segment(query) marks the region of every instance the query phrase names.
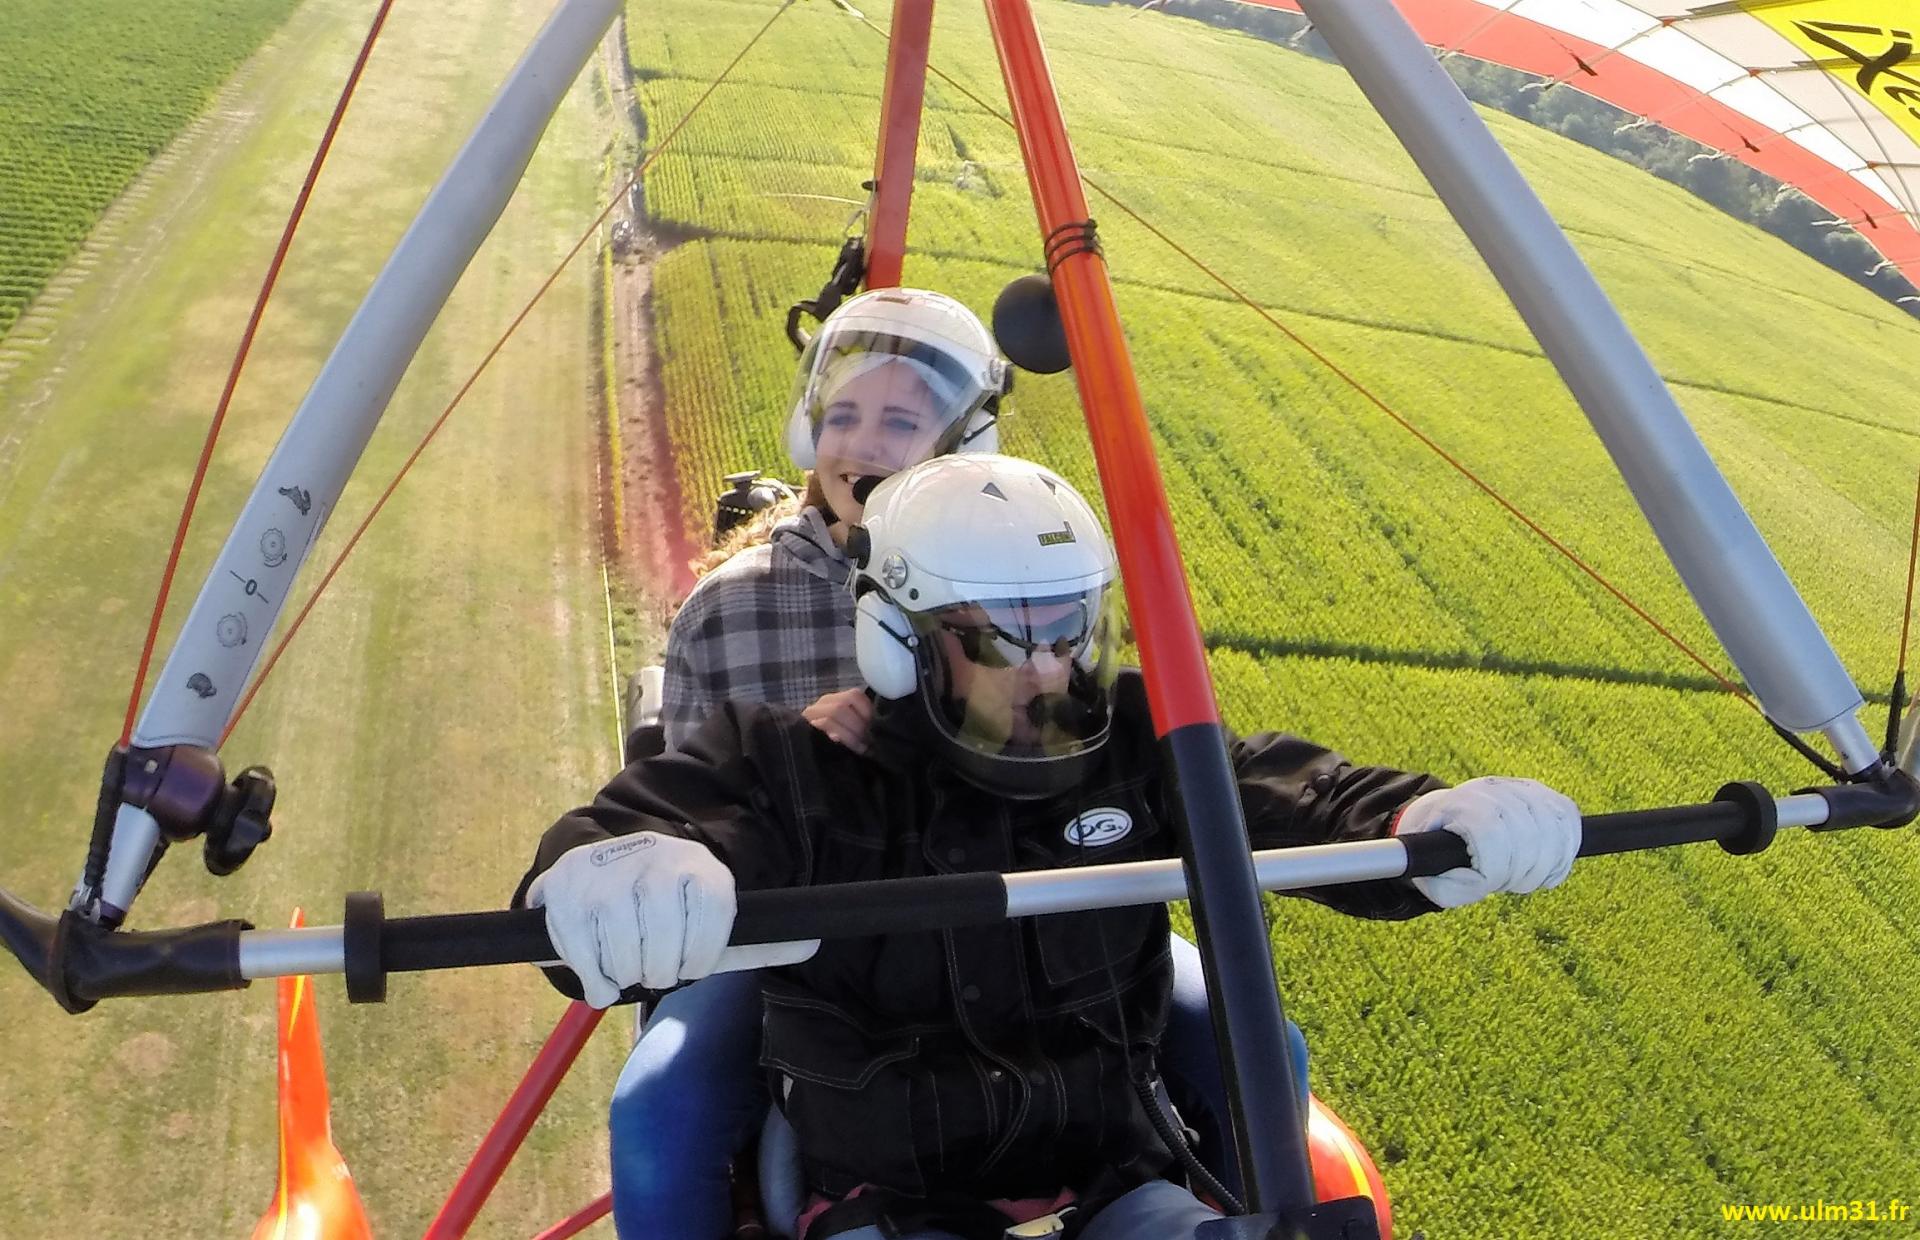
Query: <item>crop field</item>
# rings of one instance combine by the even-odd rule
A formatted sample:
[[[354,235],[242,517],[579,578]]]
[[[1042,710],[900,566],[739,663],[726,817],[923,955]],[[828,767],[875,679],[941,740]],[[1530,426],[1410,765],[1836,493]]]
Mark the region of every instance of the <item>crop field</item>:
[[[65,0],[10,0],[0,30],[0,226],[0,336],[92,229],[102,212],[129,182],[210,99],[215,89],[293,7],[295,0],[117,0],[80,4]]]
[[[594,488],[598,374],[588,331],[599,273],[591,261],[570,267],[477,382],[336,578],[222,753],[229,771],[264,762],[279,780],[273,839],[233,878],[211,879],[194,844],[173,850],[132,912],[135,930],[237,917],[276,928],[300,905],[313,925],[337,924],[345,891],[380,889],[392,914],[503,907],[541,830],[618,763]],[[273,8],[287,19],[220,89],[114,210],[117,226],[56,277],[72,293],[45,312],[42,338],[0,384],[0,886],[44,909],[63,903],[82,862],[103,757],[115,738],[182,497],[257,287],[376,5],[365,0],[197,5],[216,24]],[[274,987],[182,999],[126,999],[68,1018],[9,960],[0,976],[0,1235],[23,1240],[71,1236],[244,1237],[272,1200],[276,1172]],[[552,6],[545,0],[395,4],[294,242],[216,451],[160,640],[164,653],[267,454],[401,233]],[[397,979],[386,1005],[351,1006],[334,978],[315,987],[332,1093],[332,1129],[380,1236],[420,1235],[566,1004],[532,969],[502,969]],[[611,119],[590,70],[566,98],[519,188],[423,344],[295,590],[302,603],[391,476],[599,208]],[[616,1020],[579,1061],[472,1234],[527,1237],[605,1190],[604,1108],[624,1046]],[[192,30],[184,2],[152,4],[156,24]],[[136,27],[116,57],[147,64]],[[0,43],[18,36],[12,3],[0,18]],[[30,4],[27,11],[128,7]]]
[[[1403,1229],[1438,1237],[1731,1235],[1721,1204],[1920,1197],[1920,992],[1909,967],[1920,944],[1920,854],[1911,833],[1788,837],[1758,859],[1698,848],[1583,863],[1561,891],[1396,925],[1362,924],[1295,901],[1277,906],[1275,943],[1283,990],[1314,1049],[1312,1080],[1380,1159]],[[1418,766],[1455,779],[1495,771],[1548,779],[1593,812],[1702,800],[1728,779],[1755,779],[1782,793],[1817,778],[1749,709],[1371,403],[1092,191],[1225,713],[1235,728],[1285,727],[1337,745],[1358,760]],[[1340,69],[1257,41],[1154,15],[1047,2],[1036,6],[1084,176],[1197,254],[1527,513],[1731,677],[1733,673],[1579,410],[1460,231]],[[1920,367],[1920,325],[1767,236],[1626,165],[1497,115],[1488,121],[1596,272],[1866,693],[1876,735],[1895,663],[1920,434],[1910,391]],[[791,8],[648,173],[645,205],[671,249],[655,271],[656,331],[687,525],[703,529],[723,472],[786,466],[780,436],[793,358],[779,331],[787,305],[818,290],[849,214],[871,169],[885,42],[835,5]],[[984,312],[1007,279],[1041,268],[1039,239],[1011,128],[937,77],[923,121],[906,282],[949,290]],[[757,0],[633,4],[628,45],[651,133],[665,133],[773,10]],[[1002,441],[1092,487],[1095,477],[1070,378],[1021,375]],[[938,9],[932,63],[997,110],[1005,100],[982,16],[956,4]]]

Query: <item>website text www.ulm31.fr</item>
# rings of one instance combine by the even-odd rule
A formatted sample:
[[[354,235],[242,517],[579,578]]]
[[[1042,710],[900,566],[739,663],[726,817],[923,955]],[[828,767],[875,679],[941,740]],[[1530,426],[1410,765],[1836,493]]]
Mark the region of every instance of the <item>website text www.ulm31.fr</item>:
[[[1777,1222],[1874,1223],[1882,1222],[1905,1223],[1920,1222],[1913,1217],[1913,1206],[1897,1197],[1883,1202],[1877,1199],[1858,1199],[1843,1201],[1816,1200],[1809,1203],[1722,1204],[1720,1208],[1724,1221]]]

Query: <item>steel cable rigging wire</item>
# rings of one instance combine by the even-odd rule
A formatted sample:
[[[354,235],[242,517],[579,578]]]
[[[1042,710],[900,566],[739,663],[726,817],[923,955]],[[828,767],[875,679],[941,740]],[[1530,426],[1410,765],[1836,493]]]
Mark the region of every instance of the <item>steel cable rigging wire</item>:
[[[382,0],[319,142],[260,287],[219,398],[191,480],[161,580],[133,680],[119,746],[129,746],[137,718],[140,699],[182,549],[215,446],[267,304],[313,190],[352,97],[395,0]]]
[[[1320,351],[1239,288],[1091,178],[1082,175],[1082,180],[1089,188],[1174,251],[1243,305],[1247,306],[1381,412],[1403,428],[1470,483],[1486,494],[1714,679],[1720,686],[1764,719],[1764,711],[1754,699],[1637,602],[1497,490],[1333,360]],[[928,70],[985,112],[1011,127],[1012,121],[936,65],[929,63]],[[884,39],[888,32],[862,16],[861,22]]]
[[[279,640],[237,706],[219,740],[223,745],[335,576],[407,474],[502,348],[635,184],[669,146],[794,0],[786,0],[779,6],[618,189],[471,372],[368,511]]]

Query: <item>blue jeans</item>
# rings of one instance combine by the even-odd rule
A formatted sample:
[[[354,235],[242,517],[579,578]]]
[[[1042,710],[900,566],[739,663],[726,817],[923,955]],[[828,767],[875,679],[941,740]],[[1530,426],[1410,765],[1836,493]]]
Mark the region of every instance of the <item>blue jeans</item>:
[[[760,1025],[760,986],[758,973],[717,974],[670,993],[655,1008],[616,1085],[609,1113],[614,1221],[622,1237],[717,1238],[727,1236],[731,1221],[728,1167],[757,1130],[768,1105],[764,1076],[757,1068]],[[1240,1190],[1228,1132],[1225,1088],[1213,1038],[1199,951],[1178,934],[1173,937],[1173,1004],[1159,1056],[1169,1093],[1184,1120],[1201,1134],[1198,1155],[1236,1193]],[[1299,1104],[1304,1114],[1306,1045],[1298,1029],[1290,1024],[1289,1034],[1299,1074]]]
[[[760,977],[757,972],[716,974],[666,995],[654,1009],[615,1086],[609,1118],[614,1221],[619,1236],[713,1240],[731,1232],[730,1164],[734,1154],[746,1145],[764,1117],[768,1101],[764,1077],[757,1067],[761,1020]]]

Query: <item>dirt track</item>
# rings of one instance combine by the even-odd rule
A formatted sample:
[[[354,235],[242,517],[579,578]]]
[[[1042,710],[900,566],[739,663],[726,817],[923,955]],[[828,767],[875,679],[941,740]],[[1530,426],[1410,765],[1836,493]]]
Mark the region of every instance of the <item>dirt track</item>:
[[[615,376],[622,469],[618,483],[624,498],[625,527],[620,533],[619,562],[630,584],[662,604],[676,602],[691,588],[694,578],[688,563],[699,550],[681,521],[682,502],[667,429],[665,401],[652,329],[652,273],[662,249],[649,228],[638,186],[616,210],[611,220],[631,231],[632,245],[614,258],[612,303],[606,320],[612,324]],[[604,46],[605,66],[615,112],[645,140],[644,123],[634,99],[622,17]]]

